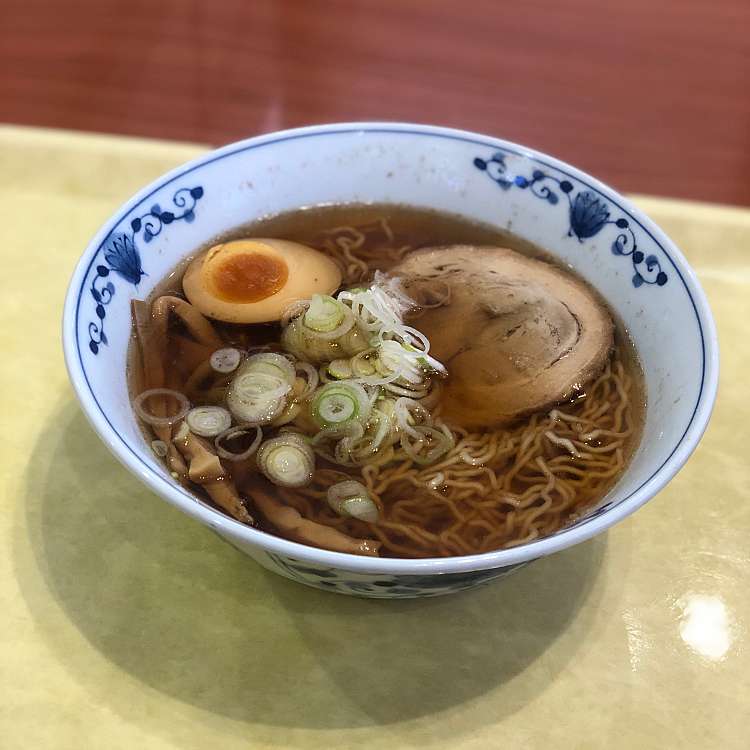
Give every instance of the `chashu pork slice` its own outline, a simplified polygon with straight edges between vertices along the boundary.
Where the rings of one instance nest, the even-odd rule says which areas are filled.
[[[413,322],[431,341],[430,353],[446,365],[449,374],[443,405],[443,416],[466,427],[489,427],[510,423],[522,416],[551,407],[576,395],[603,369],[613,345],[613,321],[605,306],[586,284],[557,267],[502,247],[453,246],[423,249],[411,254],[390,272],[403,278],[405,290],[417,300],[431,296],[431,286],[450,292],[448,303],[423,310]]]

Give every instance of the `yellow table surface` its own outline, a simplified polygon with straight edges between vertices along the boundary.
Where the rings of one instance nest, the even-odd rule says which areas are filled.
[[[114,461],[88,426],[67,382],[60,345],[60,314],[72,265],[96,229],[120,203],[152,178],[202,151],[199,146],[6,127],[0,129],[0,246],[1,252],[0,441],[0,749],[7,750],[314,748],[744,748],[750,747],[750,438],[748,321],[750,317],[750,211],[648,198],[636,200],[674,238],[697,270],[716,313],[722,348],[722,375],[717,409],[704,441],[683,471],[654,501],[605,535],[537,563],[494,585],[446,598],[418,601],[367,601],[315,591],[267,573],[208,531],[154,496]]]

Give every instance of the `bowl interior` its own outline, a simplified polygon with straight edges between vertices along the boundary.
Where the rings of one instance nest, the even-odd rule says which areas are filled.
[[[643,366],[649,401],[642,441],[627,471],[601,504],[576,524],[579,529],[614,511],[619,518],[646,500],[686,458],[708,419],[715,375],[709,371],[713,350],[710,315],[698,285],[677,250],[662,233],[611,190],[569,166],[497,139],[436,128],[394,125],[313,127],[269,136],[230,146],[169,174],[131,200],[103,228],[86,251],[71,282],[65,320],[66,357],[74,384],[92,422],[114,453],[142,476],[172,484],[172,501],[198,506],[200,502],[178,488],[144,443],[130,407],[125,376],[126,355],[130,333],[130,299],[144,298],[178,261],[221,232],[259,217],[309,205],[348,202],[391,202],[443,210],[495,225],[548,250],[586,279],[605,297],[633,338]],[[513,560],[530,558],[594,533],[570,528],[557,533],[569,540],[554,546],[515,551]],[[237,525],[204,506],[197,515],[215,525]]]

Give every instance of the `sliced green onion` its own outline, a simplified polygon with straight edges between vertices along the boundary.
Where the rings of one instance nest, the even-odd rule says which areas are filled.
[[[249,357],[243,365],[242,372],[253,372],[264,373],[279,378],[283,381],[293,385],[296,375],[294,366],[285,355],[272,352],[262,352]]]
[[[376,273],[375,281],[368,289],[338,293],[338,300],[349,302],[360,326],[366,330],[374,332],[393,333],[399,335],[406,340],[408,336],[403,321],[403,317],[407,310],[414,307],[414,302],[401,290],[401,280],[397,278],[389,278],[380,273]]]
[[[383,376],[391,375],[394,372],[388,367],[379,356],[374,362],[377,373]],[[376,342],[376,348],[379,344],[379,342]]]
[[[330,376],[336,379],[347,379],[352,377],[353,371],[349,359],[336,359],[329,363],[327,370]]]
[[[183,419],[190,408],[190,403],[185,395],[175,390],[164,388],[154,388],[143,392],[136,397],[133,402],[133,407],[140,419],[147,424],[158,427],[165,426],[169,426]],[[145,410],[146,402],[152,397],[162,397],[171,398],[177,401],[178,406],[177,410],[174,414],[167,416],[157,416]]]
[[[239,420],[255,426],[269,423],[282,413],[286,405],[286,398],[270,399],[257,398],[253,399],[240,399],[236,393],[230,390],[227,396],[227,405],[234,416]]]
[[[286,328],[290,323],[293,320],[300,316],[309,307],[310,301],[308,300],[294,300],[282,314],[280,320],[280,324],[282,328]]]
[[[444,365],[432,356],[428,354],[421,353],[417,358],[418,364],[426,369],[431,370],[445,376],[448,372]]]
[[[303,334],[304,327],[301,323],[300,318],[294,318],[283,328],[280,343],[284,349],[300,359],[313,359],[306,350],[305,343],[305,338]]]
[[[240,461],[248,459],[255,453],[262,438],[262,431],[260,427],[249,425],[237,425],[226,430],[216,437],[214,444],[219,457],[232,461]],[[238,453],[231,451],[224,447],[224,443],[238,438],[242,436],[251,434],[255,430],[255,436],[247,449]]]
[[[425,425],[421,425],[415,428],[418,437],[413,442],[410,434],[401,435],[401,446],[410,458],[419,464],[426,465],[433,463],[452,449],[455,445],[455,439],[447,426],[443,425],[438,428]]]
[[[364,429],[360,422],[352,422],[352,432],[339,440],[334,447],[334,458],[336,463],[343,465],[356,465],[357,461],[355,454],[358,443],[363,439]]]
[[[344,310],[344,305],[332,297],[326,295],[314,294],[311,299],[309,306],[304,315],[304,323],[307,328],[317,332],[330,332],[337,328],[343,320],[345,315]]]
[[[406,349],[404,345],[392,340],[386,340],[382,342],[378,352],[379,358],[388,371],[399,373],[401,378],[410,383],[417,384],[421,383],[424,375],[423,369],[417,362],[417,357]]]
[[[327,362],[345,356],[351,356],[363,350],[368,348],[365,335],[353,324],[353,317],[350,310],[346,307],[345,319],[341,326],[329,333],[316,332],[306,327],[301,317],[295,318],[284,328],[281,338],[281,344],[284,349],[294,355],[297,359],[316,364]]]
[[[306,376],[304,389],[302,391],[297,397],[300,401],[305,400],[314,392],[318,385],[319,381],[319,377],[317,369],[314,366],[307,362],[296,362],[296,372],[303,372]]]
[[[355,320],[351,310],[347,306],[336,303],[342,315],[341,321],[335,327],[330,330],[319,330],[308,327],[307,322],[307,315],[303,320],[305,329],[308,336],[317,338],[323,341],[331,342],[341,338],[354,328]]]
[[[372,411],[371,421],[375,428],[369,448],[373,452],[377,451],[383,443],[391,430],[391,421],[389,415],[377,409]]]
[[[239,421],[255,425],[265,424],[276,418],[285,408],[287,401],[287,395],[291,390],[296,376],[294,368],[287,358],[277,354],[264,353],[252,356],[240,367],[227,392],[226,401],[227,407]]]
[[[332,510],[342,516],[351,517],[373,523],[378,521],[379,516],[378,509],[369,494],[365,486],[355,480],[346,480],[332,485],[327,489],[327,501]]]
[[[325,384],[331,383],[332,379],[328,372],[327,365],[325,364],[320,367],[318,372],[319,374],[319,382]]]
[[[386,384],[384,387],[390,394],[407,397],[413,399],[424,399],[429,393],[429,382],[425,382],[421,388],[399,386],[392,383]]]
[[[216,371],[222,373],[230,373],[237,369],[241,361],[242,353],[237,348],[224,348],[214,351],[210,358],[210,366]]]
[[[188,412],[185,419],[191,431],[196,434],[203,437],[214,437],[223,432],[231,426],[232,418],[228,410],[218,406],[200,406],[192,409]]]
[[[324,428],[344,425],[349,422],[357,420],[362,421],[366,420],[370,410],[369,398],[363,387],[359,384],[346,382],[328,384],[317,390],[312,398],[311,411],[313,418],[320,427]]]
[[[370,358],[370,353],[364,352],[357,355],[350,360],[352,372],[353,376],[359,378],[371,376],[376,373],[376,366]]]
[[[301,487],[310,483],[315,469],[315,456],[310,446],[303,437],[296,433],[288,432],[266,441],[260,446],[257,456],[257,462],[260,469],[269,480],[282,487]]]
[[[355,325],[345,334],[339,338],[337,342],[342,352],[347,355],[351,356],[361,352],[369,348],[366,335],[359,327]]]
[[[273,427],[279,427],[288,424],[296,419],[299,415],[302,409],[302,404],[295,402],[290,402],[280,414],[271,421],[270,425]]]
[[[290,384],[275,375],[264,372],[250,371],[252,372],[244,372],[233,381],[231,387],[234,389],[239,389],[249,398],[261,398],[265,400],[276,399],[283,397],[291,390]]]
[[[395,399],[387,397],[382,398],[377,405],[378,410],[383,414],[388,417],[392,424],[395,423]]]
[[[379,356],[373,363],[377,372],[359,373],[353,363],[355,379],[367,385],[395,383],[397,387],[423,387],[426,374],[434,372],[444,375],[448,374],[442,364],[429,354],[430,342],[419,330],[405,324],[403,319],[406,312],[416,304],[404,293],[399,278],[391,278],[377,271],[373,282],[368,289],[354,289],[338,293],[338,300],[350,306],[356,322],[355,329],[363,331],[371,346],[377,350]]]
[[[372,409],[380,397],[381,393],[381,386],[376,386],[371,388],[368,394],[369,403],[371,408]]]
[[[413,425],[422,422],[429,424],[431,421],[430,413],[417,401],[413,399],[405,397],[401,397],[395,400],[394,411],[399,428],[405,433],[417,439],[421,436]]]
[[[440,402],[443,389],[442,385],[440,381],[430,381],[427,387],[427,391],[424,396],[420,395],[415,391],[411,397],[419,399],[420,403],[427,409],[434,409]]]
[[[366,432],[361,435],[354,434],[339,441],[334,448],[334,456],[338,462],[347,465],[351,464],[364,465],[371,463],[376,454],[397,439],[390,423],[389,417],[375,408],[370,416]],[[385,443],[391,434],[393,438]]]
[[[361,438],[364,434],[364,426],[359,422],[351,422],[342,425],[323,428],[311,438],[311,444],[315,446],[319,445],[328,440],[347,437],[357,440]]]
[[[350,454],[353,447],[364,435],[364,428],[361,422],[353,421],[341,426],[324,428],[312,437],[310,442],[317,453],[333,463],[344,465],[356,465]]]

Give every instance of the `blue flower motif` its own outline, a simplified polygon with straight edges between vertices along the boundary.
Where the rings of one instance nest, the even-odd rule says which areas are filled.
[[[158,203],[153,204],[147,213],[133,218],[130,222],[132,233],[114,232],[103,246],[104,264],[97,265],[89,290],[95,304],[94,313],[96,320],[89,322],[89,349],[94,355],[98,354],[102,345],[108,345],[108,340],[104,330],[107,315],[106,306],[111,302],[116,290],[110,275],[112,271],[136,287],[145,274],[135,239],[140,232],[144,242],[149,243],[160,234],[164,226],[169,225],[178,220],[192,222],[195,218],[195,204],[205,194],[201,185],[191,188],[179,188],[172,197],[174,207],[183,211],[177,213],[173,210],[162,210]]]
[[[130,283],[137,285],[145,273],[142,268],[140,255],[133,239],[124,233],[113,234],[110,241],[104,250],[104,259],[115,272]]]
[[[378,598],[395,598],[421,596],[432,596],[469,589],[506,575],[526,564],[522,563],[491,570],[449,574],[431,575],[411,575],[383,576],[378,578],[349,573],[330,568],[319,568],[295,559],[267,552],[268,559],[292,579],[324,590]]]
[[[493,180],[504,190],[510,189],[514,182],[506,177],[506,173],[507,169],[505,159],[505,155],[501,152],[497,152],[488,160],[478,158],[474,159],[474,164],[476,168],[487,173],[489,177]],[[526,185],[518,185],[522,187],[526,187]]]
[[[586,190],[577,194],[570,204],[570,220],[571,230],[580,241],[594,236],[603,228],[608,221],[610,215],[604,203],[591,191]]]
[[[581,242],[596,235],[607,225],[612,225],[620,230],[610,245],[613,255],[630,257],[634,272],[631,281],[635,289],[645,285],[664,286],[668,281],[668,275],[661,267],[659,259],[653,254],[646,255],[638,246],[636,235],[628,219],[623,216],[611,219],[606,199],[587,189],[577,191],[572,181],[535,168],[530,176],[508,174],[504,152],[496,152],[488,159],[478,157],[473,160],[474,167],[485,173],[505,191],[512,187],[528,191],[536,197],[555,207],[561,199],[554,188],[559,188],[560,193],[567,198],[569,205],[569,225],[568,236],[575,236]]]

